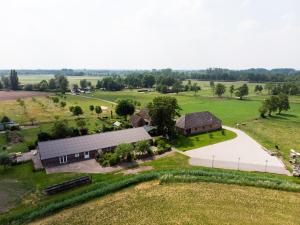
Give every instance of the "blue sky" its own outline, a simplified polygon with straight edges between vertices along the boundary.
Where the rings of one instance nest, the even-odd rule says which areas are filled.
[[[300,69],[300,1],[296,0],[105,0],[0,0],[0,69],[13,68],[69,68],[108,69],[150,69],[154,68],[199,69],[211,67],[220,67],[236,69],[255,67],[264,67],[268,68],[289,67]]]

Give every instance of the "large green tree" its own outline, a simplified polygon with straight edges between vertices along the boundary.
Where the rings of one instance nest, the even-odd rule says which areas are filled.
[[[117,115],[122,116],[128,117],[126,116],[131,115],[135,112],[135,107],[133,103],[131,103],[133,102],[127,99],[123,99],[123,100],[118,101],[118,103],[116,107],[116,111]]]
[[[56,87],[60,92],[64,93],[68,90],[69,82],[67,78],[65,76],[61,75],[56,75],[55,77],[55,81]]]
[[[278,111],[279,115],[282,111],[288,111],[290,108],[289,100],[288,95],[281,93],[278,96]]]
[[[181,109],[179,106],[176,98],[168,96],[158,96],[153,99],[153,102],[149,103],[148,106],[149,110],[149,114],[151,118],[151,123],[157,127],[158,132],[162,134],[163,135],[171,135],[174,133],[175,123],[175,118],[181,114],[179,113]]]
[[[235,93],[236,96],[240,98],[241,101],[245,95],[246,96],[247,96],[249,92],[249,89],[247,84],[243,84],[241,87],[237,88],[236,92]]]
[[[215,94],[220,97],[225,93],[226,89],[225,85],[220,83],[219,82],[216,86],[215,90]]]

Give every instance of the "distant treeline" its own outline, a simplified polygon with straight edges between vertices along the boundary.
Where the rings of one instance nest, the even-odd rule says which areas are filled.
[[[275,69],[271,70],[261,69],[254,69],[235,71],[237,70],[220,69],[217,68],[213,69],[209,69],[204,72],[192,72],[189,74],[191,79],[203,80],[226,81],[239,81],[262,82],[275,82],[296,81],[300,81],[300,72],[293,69]]]
[[[50,74],[54,75],[75,76],[83,76],[87,75],[94,76],[111,76],[130,77],[151,75],[157,78],[157,77],[161,76],[168,77],[172,77],[178,80],[193,79],[211,81],[239,81],[262,82],[275,82],[296,81],[300,81],[300,71],[293,69],[288,68],[276,69],[269,70],[262,68],[257,69],[237,70],[232,70],[220,68],[210,68],[206,70],[175,70],[169,69],[155,70],[157,69],[149,70],[84,70],[86,69],[80,70],[65,69],[57,70],[19,70],[17,71],[19,75],[33,75]],[[11,72],[8,70],[0,70],[0,75],[7,75]],[[144,86],[139,84],[135,84],[132,86]]]

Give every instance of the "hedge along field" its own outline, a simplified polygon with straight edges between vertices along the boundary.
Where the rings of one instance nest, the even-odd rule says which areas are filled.
[[[254,175],[247,173],[233,173],[229,171],[227,172],[210,171],[203,169],[205,170],[175,170],[155,172],[150,172],[134,176],[135,177],[125,177],[121,180],[107,185],[97,186],[97,188],[92,189],[81,194],[58,201],[45,204],[41,204],[35,207],[26,210],[19,214],[14,214],[10,216],[9,215],[0,217],[0,223],[7,224],[23,224],[45,216],[50,215],[63,209],[75,206],[93,199],[99,197],[103,196],[146,181],[161,179],[163,183],[170,182],[210,182],[228,184],[236,184],[244,186],[250,186],[295,192],[300,192],[300,185],[297,183],[289,181],[283,178],[272,178]]]

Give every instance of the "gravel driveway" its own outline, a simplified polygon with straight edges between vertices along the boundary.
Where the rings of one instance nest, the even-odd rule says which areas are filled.
[[[256,171],[283,174],[290,175],[289,171],[285,168],[284,164],[275,156],[271,156],[268,152],[264,150],[262,146],[242,131],[231,127],[223,126],[223,128],[234,132],[237,134],[237,137],[231,140],[212,145],[191,150],[182,153],[192,158],[189,161],[191,165],[200,166],[204,166],[220,168],[231,169],[236,169],[248,171]]]

